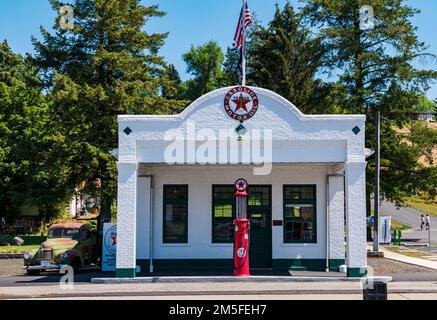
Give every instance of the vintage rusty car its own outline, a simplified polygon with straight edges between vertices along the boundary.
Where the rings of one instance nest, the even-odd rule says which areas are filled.
[[[90,230],[88,224],[82,223],[64,223],[52,225],[48,231],[47,241],[43,242],[38,250],[33,252],[28,252],[24,254],[24,267],[29,275],[37,275],[43,271],[59,271],[64,266],[71,266],[76,272],[83,268],[87,268],[95,262],[96,258],[96,237]]]

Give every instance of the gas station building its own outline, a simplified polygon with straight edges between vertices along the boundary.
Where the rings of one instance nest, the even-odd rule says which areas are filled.
[[[347,276],[356,277],[364,275],[367,267],[365,179],[366,168],[365,115],[304,115],[293,104],[277,94],[268,90],[254,87],[221,88],[205,95],[194,102],[179,115],[145,116],[119,115],[117,243],[116,268],[118,277],[134,278],[137,272],[192,272],[232,270],[235,208],[234,183],[239,177],[248,181],[247,216],[250,224],[249,247],[249,259],[250,269],[337,271],[340,265],[347,265]],[[251,117],[240,118],[245,113]]]

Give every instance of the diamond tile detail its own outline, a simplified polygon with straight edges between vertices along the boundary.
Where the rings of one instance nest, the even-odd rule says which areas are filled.
[[[357,126],[355,126],[352,130],[355,135],[356,135],[362,130]]]
[[[130,135],[132,132],[132,130],[128,127],[126,127],[123,131],[126,135]]]

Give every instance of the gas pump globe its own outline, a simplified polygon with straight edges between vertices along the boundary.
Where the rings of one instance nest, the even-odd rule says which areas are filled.
[[[247,190],[248,184],[245,179],[240,178],[235,182],[236,210],[236,218],[234,221],[235,234],[234,241],[234,276],[250,276],[249,269],[249,222],[247,218]]]

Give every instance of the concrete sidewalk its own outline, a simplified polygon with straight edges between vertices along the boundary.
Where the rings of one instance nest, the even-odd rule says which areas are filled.
[[[105,299],[111,297],[123,297],[127,299],[135,298],[172,297],[176,299],[185,299],[185,297],[206,298],[210,299],[214,296],[239,296],[242,300],[252,296],[285,296],[290,297],[298,295],[322,295],[337,299],[339,295],[362,295],[361,283],[357,282],[234,282],[209,282],[207,283],[144,283],[122,284],[76,284],[70,289],[62,289],[59,284],[39,286],[0,287],[0,299],[55,298],[98,298]],[[388,284],[388,294],[437,294],[437,282],[394,282]]]
[[[381,245],[380,249],[384,254],[385,258],[405,263],[423,267],[435,270],[437,270],[437,261],[433,261],[419,258],[412,257],[398,253],[390,251],[386,249],[384,249]]]
[[[154,276],[130,278],[92,278],[90,283],[99,284],[116,284],[147,283],[199,283],[220,282],[224,283],[241,282],[245,283],[252,282],[262,283],[268,282],[272,283],[277,282],[354,282],[360,282],[361,278],[346,277],[346,275],[342,273],[336,272],[325,273],[321,272],[306,272],[293,272],[293,276],[250,276],[246,277],[224,276]],[[384,276],[376,276],[372,277],[374,281],[391,282],[393,277]]]

